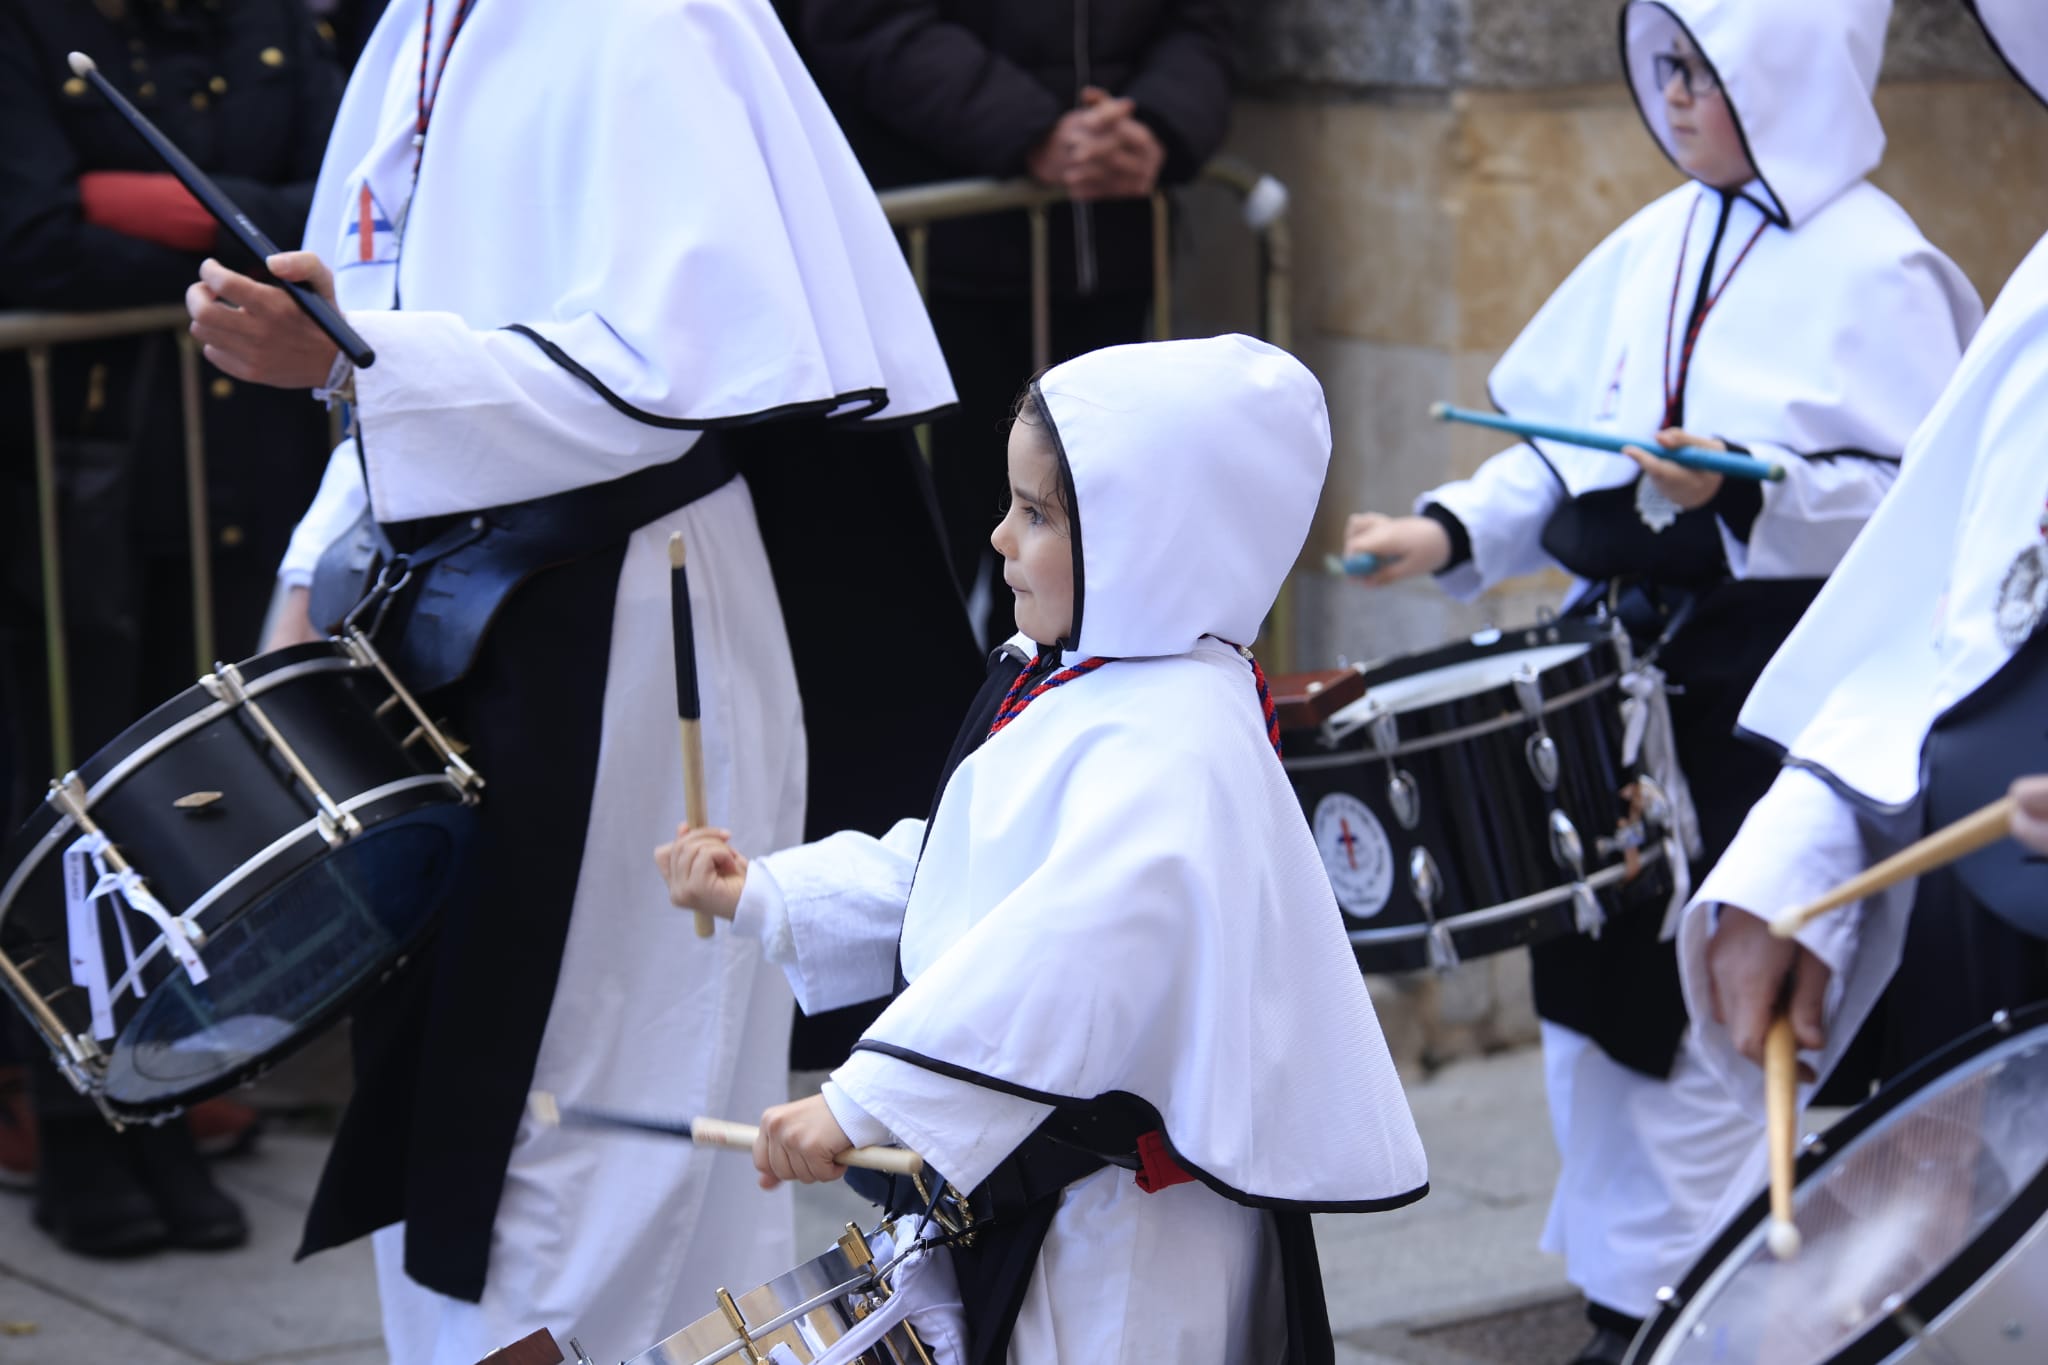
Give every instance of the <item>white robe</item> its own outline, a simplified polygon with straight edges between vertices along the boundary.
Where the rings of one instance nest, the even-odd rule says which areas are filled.
[[[1880,0],[1823,0],[1791,7],[1723,0],[1631,5],[1625,43],[1632,84],[1654,137],[1670,145],[1650,60],[1680,23],[1712,63],[1747,139],[1758,176],[1729,201],[1709,290],[1722,290],[1700,329],[1684,391],[1684,427],[1736,443],[1786,469],[1785,480],[1763,485],[1761,509],[1744,537],[1720,522],[1722,546],[1735,579],[1812,579],[1831,573],[1891,486],[1912,433],[1945,387],[1983,313],[1973,289],[1895,202],[1864,180],[1885,144],[1871,101],[1889,7]],[[1580,1034],[1545,1025],[1546,1072],[1562,1167],[1543,1246],[1565,1256],[1569,1278],[1598,1304],[1639,1317],[1654,1311],[1654,1290],[1679,1278],[1725,1214],[1724,1191],[1753,1192],[1757,1144],[1751,1118],[1720,1090],[1707,1060],[1685,1045],[1665,1082],[1618,1067]],[[1724,209],[1720,193],[1689,183],[1646,206],[1593,251],[1546,303],[1489,377],[1492,400],[1517,417],[1649,439],[1660,427],[1688,316]],[[1439,579],[1449,592],[1469,599],[1513,576],[1559,567],[1540,544],[1545,525],[1566,499],[1636,480],[1639,468],[1626,457],[1544,441],[1510,447],[1472,476],[1422,495],[1456,515],[1470,535],[1471,558]]]
[[[374,34],[339,114],[309,224],[308,246],[337,263],[340,304],[378,357],[354,379],[362,442],[341,447],[280,571],[285,583],[305,582],[320,554],[366,505],[388,522],[498,506],[620,477],[685,455],[701,426],[776,411],[907,416],[951,400],[951,389],[899,251],[844,141],[762,0],[478,1],[448,59],[413,195],[411,145],[423,20],[422,0],[397,0]],[[562,964],[532,1083],[562,1100],[663,1115],[752,1115],[785,1097],[789,993],[754,944],[728,935],[706,943],[668,902],[647,857],[685,810],[678,751],[666,540],[684,532],[701,684],[708,815],[750,847],[783,847],[801,839],[807,769],[802,711],[770,571],[745,485],[737,482],[633,532],[618,583],[594,793],[582,858]],[[375,1236],[388,1347],[397,1365],[466,1365],[542,1326],[612,1361],[637,1353],[715,1306],[714,1290],[756,1285],[796,1263],[789,1195],[760,1193],[741,1159],[687,1146],[537,1129],[525,1121],[510,1155],[481,1304],[457,1302],[416,1285],[401,1270],[402,1226]],[[436,65],[456,7],[436,11]]]

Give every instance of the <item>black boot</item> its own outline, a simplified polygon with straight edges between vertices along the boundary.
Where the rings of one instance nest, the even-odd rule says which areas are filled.
[[[1593,1336],[1572,1361],[1570,1365],[1622,1365],[1635,1338],[1643,1325],[1641,1320],[1589,1301],[1586,1308],[1586,1316],[1595,1329]]]
[[[141,1181],[168,1227],[171,1246],[195,1250],[222,1250],[237,1247],[248,1241],[248,1227],[240,1206],[214,1183],[196,1147],[187,1123],[181,1117],[158,1127],[140,1127],[132,1131],[132,1149]]]
[[[139,1255],[165,1246],[171,1232],[156,1203],[137,1177],[125,1134],[118,1134],[98,1116],[44,1116],[40,1128],[40,1146],[33,1221],[67,1249],[86,1256],[111,1257]]]

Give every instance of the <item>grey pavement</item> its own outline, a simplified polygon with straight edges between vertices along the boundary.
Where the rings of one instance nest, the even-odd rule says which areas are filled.
[[[1564,1359],[1583,1334],[1558,1262],[1534,1248],[1556,1167],[1535,1051],[1521,1051],[1457,1063],[1411,1085],[1409,1094],[1430,1155],[1433,1193],[1418,1205],[1381,1215],[1318,1217],[1318,1240],[1342,1365],[1468,1365]],[[171,1253],[129,1262],[97,1262],[65,1254],[30,1225],[28,1196],[0,1192],[0,1362],[117,1361],[132,1365],[374,1365],[383,1362],[371,1255],[361,1243],[294,1264],[291,1257],[326,1143],[317,1133],[267,1132],[255,1154],[218,1163],[218,1178],[245,1204],[254,1230],[250,1245],[233,1253]],[[864,1216],[867,1207],[836,1186],[805,1192],[799,1202],[799,1246],[822,1248],[846,1220]]]

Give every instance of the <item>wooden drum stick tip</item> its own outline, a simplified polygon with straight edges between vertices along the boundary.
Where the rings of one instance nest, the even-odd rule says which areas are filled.
[[[680,531],[671,532],[668,544],[669,557],[672,568],[684,568],[686,563],[686,555],[684,537]]]
[[[70,69],[79,77],[83,77],[96,70],[96,63],[88,56],[82,52],[74,51],[69,53],[67,58]]]
[[[1440,400],[1430,404],[1429,414],[1432,419],[1440,421],[1446,420],[1451,407],[1447,402]]]
[[[1767,1245],[1773,1256],[1780,1261],[1795,1259],[1801,1249],[1802,1239],[1797,1227],[1791,1222],[1773,1217],[1767,1235]]]

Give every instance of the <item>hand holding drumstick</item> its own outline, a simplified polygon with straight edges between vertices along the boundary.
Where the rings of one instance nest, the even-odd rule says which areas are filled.
[[[675,841],[658,846],[654,851],[655,864],[666,882],[672,905],[730,922],[735,916],[750,861],[730,845],[730,831],[713,828],[696,829],[686,823],[678,825]]]

